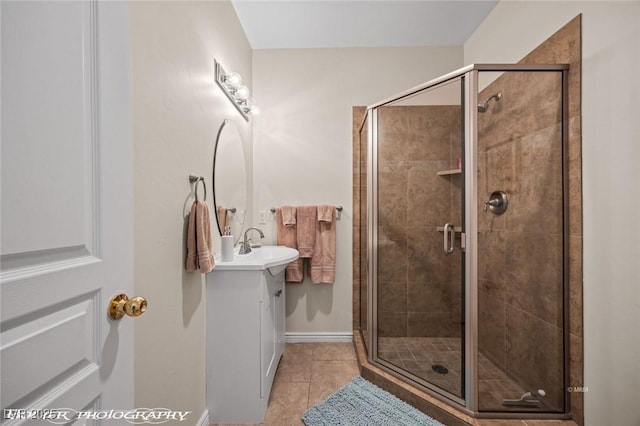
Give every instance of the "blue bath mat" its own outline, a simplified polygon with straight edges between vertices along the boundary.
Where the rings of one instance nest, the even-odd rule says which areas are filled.
[[[428,416],[382,389],[360,377],[356,377],[351,382],[340,389],[323,401],[305,412],[302,417],[302,421],[308,426],[333,426],[337,425],[362,426],[444,426],[443,424]]]

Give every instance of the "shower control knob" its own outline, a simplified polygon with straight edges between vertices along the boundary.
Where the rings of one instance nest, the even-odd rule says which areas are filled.
[[[508,198],[507,194],[503,191],[494,191],[490,196],[489,200],[484,203],[483,212],[489,210],[493,213],[497,215],[503,214],[506,210],[508,206]]]
[[[498,207],[501,205],[501,201],[498,199],[490,199],[490,200],[484,203],[484,206],[483,211],[487,211],[489,207]]]

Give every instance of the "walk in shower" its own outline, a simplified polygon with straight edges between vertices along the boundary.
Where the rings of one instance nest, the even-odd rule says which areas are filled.
[[[568,380],[568,258],[567,87],[568,65],[472,65],[368,107],[359,130],[360,181],[358,187],[360,206],[359,247],[359,325],[369,361],[406,382],[474,415],[524,415],[532,417],[559,417],[568,412],[567,386]]]

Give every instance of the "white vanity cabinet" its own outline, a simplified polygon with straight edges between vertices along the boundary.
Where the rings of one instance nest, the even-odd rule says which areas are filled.
[[[215,270],[207,275],[206,294],[207,401],[211,423],[261,423],[264,418],[274,377],[285,346],[285,299],[284,268],[286,264],[260,269],[233,269],[231,263],[217,263]]]
[[[260,389],[262,398],[268,398],[277,367],[281,357],[284,353],[285,341],[285,312],[284,271],[273,277],[269,273],[263,274],[263,292],[260,311],[261,315],[260,321],[261,341],[260,363],[261,365],[261,382]]]

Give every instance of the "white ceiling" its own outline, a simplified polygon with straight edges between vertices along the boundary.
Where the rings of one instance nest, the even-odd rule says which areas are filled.
[[[253,49],[358,47],[460,45],[464,43],[497,4],[498,0],[371,0],[232,0],[240,21]]]

